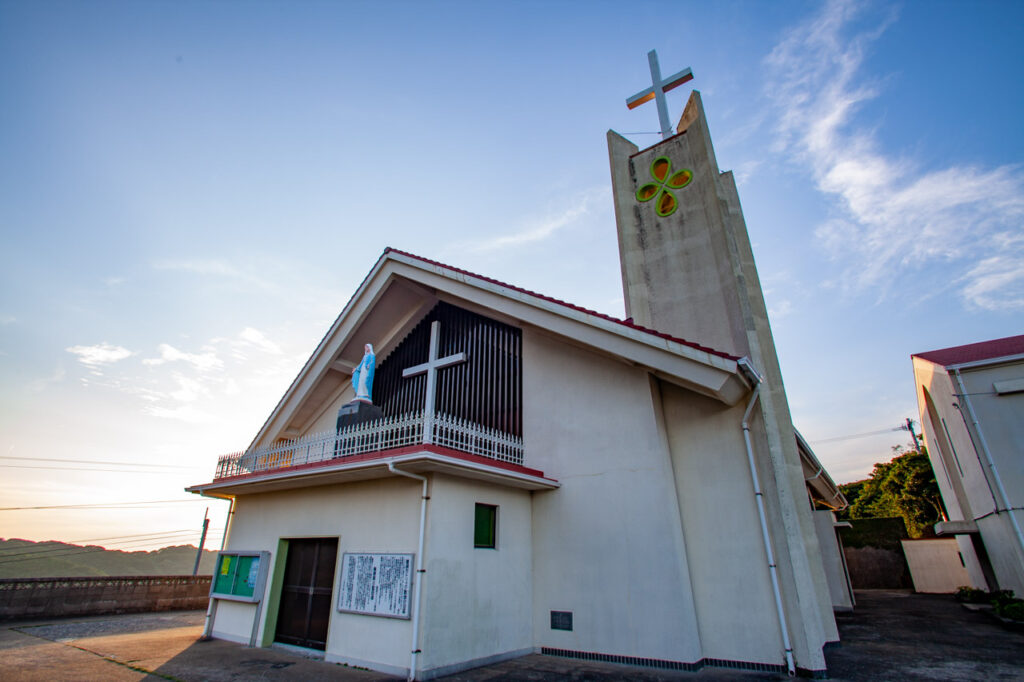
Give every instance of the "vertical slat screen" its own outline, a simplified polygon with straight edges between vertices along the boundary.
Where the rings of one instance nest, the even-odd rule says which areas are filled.
[[[396,416],[424,407],[426,379],[424,374],[410,378],[402,378],[402,370],[427,361],[431,323],[436,320],[440,322],[439,356],[444,357],[460,352],[466,352],[467,362],[439,370],[437,390],[437,411],[517,436],[522,436],[521,392],[521,330],[441,301],[416,325],[388,357],[379,364],[375,374],[374,403],[382,408],[385,416]]]

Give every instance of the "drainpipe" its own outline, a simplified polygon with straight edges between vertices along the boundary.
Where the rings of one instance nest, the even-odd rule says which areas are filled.
[[[788,673],[790,677],[796,676],[796,670],[787,622],[784,613],[776,565],[768,528],[765,509],[751,443],[749,421],[754,406],[759,398],[762,381],[761,377],[750,365],[746,357],[738,360],[738,366],[745,376],[755,385],[741,423],[759,517],[772,585],[778,620],[782,635]]]
[[[988,467],[991,472],[1001,503],[1008,515],[1019,547],[1024,553],[1024,535],[1014,514],[1006,492],[996,467],[990,451],[967,392],[958,367],[952,367],[960,393],[958,397],[963,399],[966,408]],[[1000,510],[997,503],[995,511],[997,515]]]
[[[205,622],[204,631],[201,637],[201,641],[205,641],[212,638],[212,628],[217,609],[217,599],[211,597],[208,606]],[[226,520],[220,551],[224,551],[233,516],[236,497],[231,497],[229,503],[229,508]],[[218,567],[215,565],[214,569],[215,573]],[[215,574],[214,576],[211,580],[215,579]]]
[[[430,498],[428,494],[428,481],[427,477],[415,474],[395,468],[393,460],[388,460],[388,470],[395,474],[422,481],[422,492],[420,518],[418,548],[416,563],[415,590],[415,599],[413,603],[412,625],[413,631],[409,674],[407,679],[411,682],[416,679],[417,657],[421,651],[419,647],[419,630],[421,611],[422,592],[423,561],[425,542],[425,525],[427,509],[427,503]]]

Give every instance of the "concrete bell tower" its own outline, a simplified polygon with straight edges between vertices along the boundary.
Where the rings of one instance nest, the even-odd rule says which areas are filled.
[[[626,314],[634,323],[749,360],[762,381],[751,424],[757,466],[763,485],[772,545],[778,561],[783,607],[798,667],[813,670],[824,669],[822,646],[837,636],[789,408],[763,296],[733,174],[719,171],[699,91],[692,92],[674,133],[662,122],[663,141],[643,150],[613,131],[607,133]],[[654,77],[656,90],[661,74]],[[644,95],[639,93],[628,104]]]

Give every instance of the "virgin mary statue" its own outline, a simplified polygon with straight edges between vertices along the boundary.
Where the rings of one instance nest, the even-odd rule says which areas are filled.
[[[352,383],[355,390],[355,400],[372,404],[372,387],[375,368],[375,355],[371,344],[365,344],[363,358],[353,371],[352,379]]]

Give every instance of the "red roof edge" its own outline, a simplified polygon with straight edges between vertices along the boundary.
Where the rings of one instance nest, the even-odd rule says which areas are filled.
[[[911,357],[917,357],[942,366],[950,366],[1002,357],[1024,354],[1024,335],[1019,335],[959,346],[913,354]]]
[[[635,324],[630,319],[624,320],[551,297],[472,272],[387,246],[383,254],[393,253],[408,257],[441,268],[499,286],[551,303],[623,326],[633,330],[668,340],[733,361],[739,360],[739,357],[720,351],[674,336]]]
[[[295,474],[327,468],[334,465],[387,460],[404,455],[427,452],[510,472],[534,477],[557,483],[558,481],[544,475],[543,471],[511,463],[480,456],[446,447],[432,444],[416,444],[315,462],[258,471],[213,479],[210,483],[206,483],[191,487],[195,488],[226,483],[239,483],[274,474]]]

